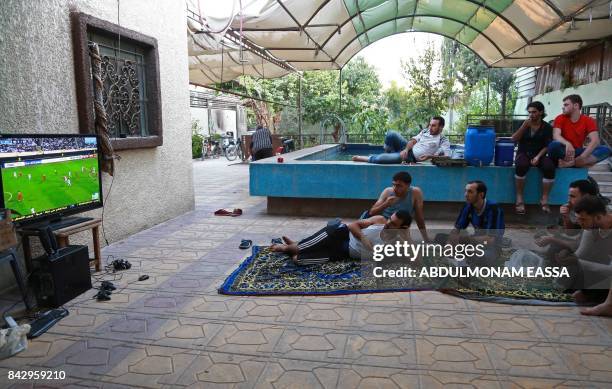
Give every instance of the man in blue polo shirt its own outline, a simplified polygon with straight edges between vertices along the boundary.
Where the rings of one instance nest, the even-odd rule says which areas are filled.
[[[450,234],[448,242],[452,244],[486,244],[485,254],[480,262],[488,264],[494,264],[499,257],[505,227],[503,209],[498,204],[486,198],[487,186],[481,181],[469,181],[465,188],[465,194],[466,202],[461,211],[455,223],[454,229]],[[469,235],[461,234],[461,230],[465,230],[470,224],[474,227],[475,231],[474,235]]]

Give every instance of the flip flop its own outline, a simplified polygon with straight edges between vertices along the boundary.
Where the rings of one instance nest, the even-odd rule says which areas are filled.
[[[283,240],[280,238],[274,238],[271,240],[271,244],[284,244]]]
[[[515,212],[519,215],[525,215],[526,212],[524,203],[520,202],[522,203],[516,203],[515,206]]]
[[[549,205],[546,203],[541,203],[541,208],[543,212],[549,214],[551,213],[551,209]]]
[[[233,210],[230,214],[230,216],[234,217],[239,216],[243,214],[243,211],[240,209],[233,209]]]
[[[232,216],[233,214],[233,212],[225,210],[226,209],[220,209],[216,211],[215,210],[214,215],[219,216]]]
[[[242,239],[240,244],[239,247],[241,249],[246,249],[250,248],[252,244],[252,240]]]

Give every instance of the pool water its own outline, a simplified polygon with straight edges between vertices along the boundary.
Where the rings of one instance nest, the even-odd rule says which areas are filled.
[[[340,146],[321,151],[299,158],[297,160],[308,161],[351,161],[352,157],[356,155],[361,156],[370,156],[368,155],[383,153],[383,147],[374,145],[362,145],[364,144],[353,145],[347,144],[345,150],[340,150]],[[463,145],[456,145],[452,144],[451,149],[453,158],[463,158]]]
[[[340,146],[318,152],[299,158],[299,160],[306,161],[351,161],[352,156],[356,155],[367,156],[374,154],[382,153],[383,149],[382,146],[376,146],[358,145],[358,147],[351,145],[346,145],[346,150],[340,150]]]
[[[351,161],[353,155],[370,155],[365,153],[361,154],[357,154],[352,152],[350,153],[343,152],[339,152],[337,153],[330,153],[326,155],[322,155],[321,159],[317,159],[319,160],[326,161]]]

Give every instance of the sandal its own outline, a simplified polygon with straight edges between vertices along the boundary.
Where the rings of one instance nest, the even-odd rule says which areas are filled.
[[[546,203],[541,203],[541,208],[543,212],[549,214],[551,213],[551,209],[549,205]]]
[[[251,247],[252,243],[252,240],[242,239],[240,244],[239,247],[241,249],[247,249]]]
[[[220,209],[216,211],[215,210],[214,215],[219,216],[232,216],[232,212],[224,209]]]
[[[525,215],[526,211],[525,208],[525,204],[522,202],[515,204],[515,212],[519,215]]]
[[[214,215],[219,216],[233,216],[231,217],[241,216],[243,213],[244,212],[240,209],[234,209],[231,211],[229,211],[225,209],[220,209],[216,211],[215,210]]]

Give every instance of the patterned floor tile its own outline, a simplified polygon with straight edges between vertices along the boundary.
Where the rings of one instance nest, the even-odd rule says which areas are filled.
[[[326,218],[283,217],[266,215],[265,199],[248,196],[248,167],[219,160],[194,163],[197,209],[103,248],[104,263],[123,257],[133,264],[129,271],[96,273],[94,285],[103,279],[113,281],[118,288],[107,303],[92,299],[97,290],[88,291],[66,305],[71,314],[42,336],[29,342],[28,350],[0,362],[0,387],[124,388],[129,387],[165,388],[414,388],[467,387],[480,388],[609,387],[612,380],[612,319],[580,317],[579,308],[505,305],[466,300],[433,291],[329,296],[227,296],[216,293],[223,280],[252,252],[236,247],[243,237],[262,245],[284,233],[299,238],[326,225]],[[57,385],[46,382],[6,382],[9,369],[49,369],[66,371],[68,379]],[[213,217],[215,209],[243,208],[242,217]],[[0,302],[0,308],[6,309],[19,297],[7,294]],[[147,281],[136,281],[142,273],[150,275]]]

